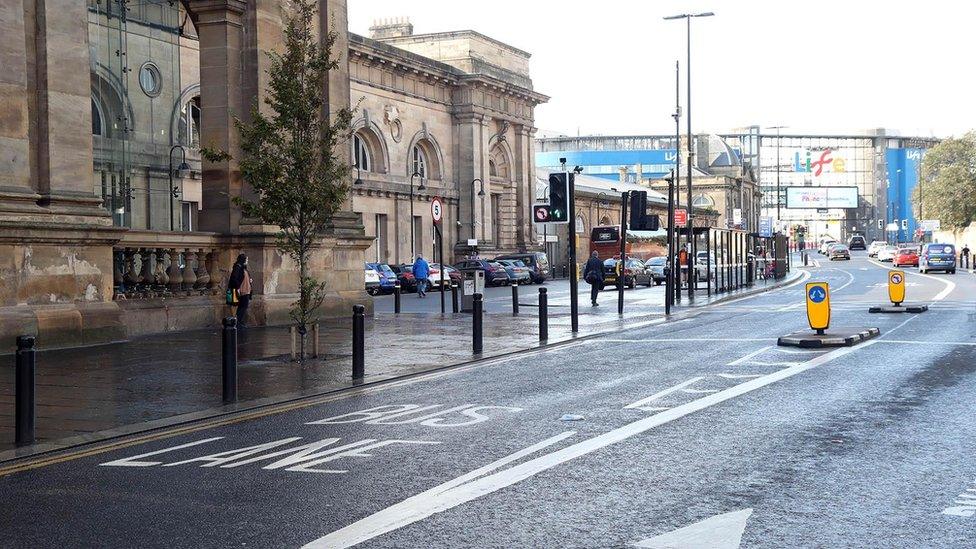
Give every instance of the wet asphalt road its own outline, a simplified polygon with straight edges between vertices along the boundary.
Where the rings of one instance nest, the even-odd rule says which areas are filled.
[[[826,280],[832,288],[833,326],[879,327],[882,337],[849,349],[818,351],[777,348],[776,336],[806,328],[802,284],[697,311],[684,319],[344,393],[266,415],[247,417],[0,477],[0,527],[3,547],[130,546],[175,547],[345,547],[360,543],[365,547],[622,547],[644,541],[648,547],[738,547],[774,547],[976,547],[976,428],[972,404],[976,389],[976,277],[966,274],[921,276],[908,269],[908,300],[933,303],[927,314],[870,315],[867,307],[886,302],[886,269],[858,254],[853,261],[811,267],[811,280]],[[704,521],[684,531],[681,544],[653,538]],[[575,421],[560,420],[565,413],[583,417]]]

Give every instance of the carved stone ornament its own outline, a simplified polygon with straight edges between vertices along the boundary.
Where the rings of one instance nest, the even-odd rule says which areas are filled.
[[[392,139],[397,143],[401,142],[403,136],[403,132],[399,109],[394,105],[386,105],[384,111],[384,123],[389,126]]]

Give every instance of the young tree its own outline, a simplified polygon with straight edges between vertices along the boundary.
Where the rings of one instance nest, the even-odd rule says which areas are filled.
[[[922,167],[922,180],[913,193],[913,203],[920,205],[923,216],[928,219],[939,219],[943,228],[951,230],[965,228],[976,219],[976,148],[976,132],[970,132],[959,138],[952,138],[942,141],[925,154]]]
[[[277,247],[297,264],[299,272],[299,296],[289,314],[298,325],[302,340],[302,360],[307,326],[319,320],[317,311],[324,299],[325,284],[311,275],[309,267],[311,256],[349,191],[347,180],[350,167],[338,144],[348,141],[352,112],[347,108],[329,114],[324,107],[328,73],[339,66],[330,54],[337,35],[330,32],[321,43],[313,23],[317,10],[314,0],[292,0],[286,18],[283,53],[271,52],[267,93],[263,101],[270,109],[266,115],[254,107],[249,123],[235,121],[240,134],[242,155],[239,164],[242,177],[254,192],[255,199],[236,199],[245,215],[279,227]],[[229,157],[226,152],[206,150],[205,157],[211,160]]]

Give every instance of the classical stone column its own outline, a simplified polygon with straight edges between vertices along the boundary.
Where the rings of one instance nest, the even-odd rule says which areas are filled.
[[[244,17],[248,3],[242,0],[189,0],[186,5],[194,16],[199,38],[201,90],[201,143],[229,152],[234,158],[220,162],[203,161],[202,208],[200,215],[200,230],[237,234],[242,215],[232,199],[242,196],[242,183],[238,161],[240,154],[238,133],[234,123],[234,117],[244,116],[247,109],[243,94],[243,50],[245,46]]]
[[[40,198],[31,177],[30,124],[29,104],[30,98],[28,66],[28,44],[28,36],[33,37],[32,25],[27,24],[23,2],[7,1],[0,4],[0,36],[4,37],[0,42],[0,92],[0,211],[17,212],[40,211],[35,202]]]
[[[515,128],[513,177],[516,187],[516,245],[520,251],[524,251],[529,247],[535,247],[534,228],[528,213],[534,197],[535,170],[532,137],[536,129],[526,125],[517,125]]]

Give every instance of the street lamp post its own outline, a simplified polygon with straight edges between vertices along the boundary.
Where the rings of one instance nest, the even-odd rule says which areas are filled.
[[[686,51],[687,55],[686,66],[686,86],[687,98],[686,103],[688,168],[687,181],[687,205],[688,211],[687,220],[688,240],[690,244],[688,259],[689,286],[688,291],[689,300],[693,300],[694,296],[695,277],[691,276],[694,271],[693,264],[696,253],[696,245],[693,233],[692,181],[693,138],[692,133],[691,106],[691,68],[690,59],[691,53],[690,28],[690,22],[692,18],[708,17],[716,15],[712,12],[704,12],[695,14],[683,14],[664,17],[665,20],[673,20],[684,19],[686,23]]]
[[[410,247],[411,251],[411,262],[415,259],[416,255],[415,248],[415,234],[414,211],[414,196],[413,192],[414,186],[414,177],[421,177],[420,184],[417,189],[419,191],[425,190],[424,181],[423,183],[424,176],[417,172],[414,172],[410,178],[410,217],[411,239]]]
[[[476,210],[474,197],[472,196],[472,209],[470,226],[471,224],[471,238],[476,239]],[[480,189],[476,195],[481,198],[485,197],[484,183],[481,178],[476,178],[471,181],[472,191],[472,195],[474,194],[475,183],[480,183]]]
[[[775,129],[777,133],[776,152],[777,159],[776,160],[776,223],[778,227],[781,222],[781,185],[780,180],[781,166],[780,168],[781,160],[780,154],[781,140],[781,129],[787,128],[787,126],[773,126],[766,129]]]
[[[190,167],[186,161],[186,149],[181,145],[174,145],[171,149],[169,153],[169,201],[170,231],[175,230],[173,201],[181,196],[181,191],[174,184],[173,152],[178,149],[181,151],[181,162],[175,171],[177,175],[181,180],[189,175]]]

